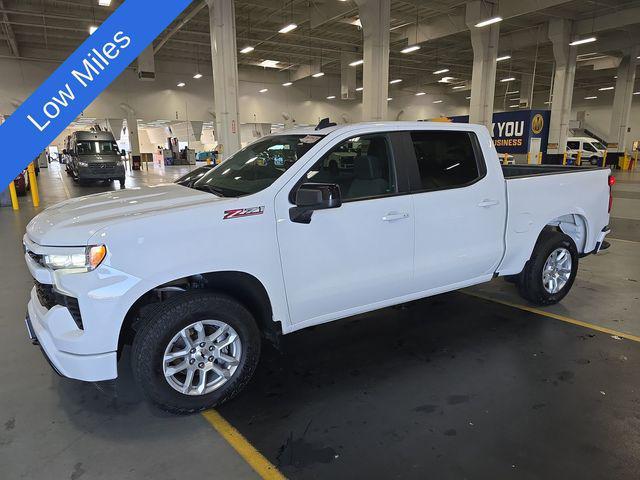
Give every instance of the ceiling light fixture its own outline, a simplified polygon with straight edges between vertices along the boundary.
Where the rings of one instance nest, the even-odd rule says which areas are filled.
[[[394,79],[389,82],[391,84],[395,84],[399,83],[403,81],[402,79]]]
[[[363,91],[363,87],[356,87],[356,88],[355,90],[359,92],[362,91]]]
[[[240,53],[244,54],[249,53],[255,50],[253,46],[246,46],[240,50]]]
[[[505,55],[496,58],[496,62],[498,62],[510,59],[512,57],[509,55]]]
[[[612,90],[616,87],[613,86],[610,86],[606,87],[602,87],[597,90],[602,91]]]
[[[283,83],[282,86],[287,87],[292,85],[294,83],[290,81]]]
[[[392,97],[388,97],[387,100],[388,101],[390,101],[394,99]]]
[[[279,61],[271,60],[264,60],[257,65],[267,68],[279,68]]]
[[[460,85],[452,87],[453,90],[456,90],[466,88],[466,85]]]
[[[443,102],[443,100],[437,100],[433,101],[434,104],[438,104]]]
[[[364,63],[364,61],[363,59],[359,59],[359,60],[354,61],[348,64],[351,66],[354,67],[360,65]]]
[[[475,27],[480,28],[500,22],[503,20],[501,16],[497,16],[479,22],[479,23],[475,24]]]
[[[513,108],[518,108],[519,106],[519,104],[513,104],[515,105],[511,105],[508,107]]]
[[[449,69],[447,68],[439,70],[433,72],[434,76],[435,75],[441,74],[449,72]]]
[[[587,38],[576,40],[570,43],[569,45],[572,46],[580,45],[588,43],[591,43],[596,41],[596,37],[590,37],[588,38]]]
[[[452,79],[453,81],[454,79],[454,77],[446,76],[444,77],[442,77],[439,81],[438,79],[438,83],[450,83]]]
[[[584,97],[584,99],[589,100],[596,99],[599,97],[595,96],[586,96],[588,97]]]
[[[633,95],[639,95],[640,93],[640,91],[636,92],[633,92]]]
[[[186,83],[182,82],[179,82],[177,85],[177,87],[182,88],[186,86]]]
[[[499,81],[501,82],[507,82],[514,81],[517,79],[514,77],[506,77],[508,78],[504,78]]]
[[[262,88],[264,89],[260,89],[259,92],[260,93],[265,93],[269,90],[266,88]]]
[[[421,96],[426,94],[426,92],[419,92],[415,93],[415,96]]]
[[[89,27],[89,32],[91,36],[98,28],[97,26],[93,25]]]
[[[111,0],[98,0],[98,4],[99,6],[103,6],[107,7],[111,5]]]
[[[401,50],[401,53],[405,54],[413,52],[419,50],[421,47],[418,45],[414,45],[406,47],[405,48]]]
[[[516,91],[512,91],[506,93],[509,95],[516,94],[519,94],[519,91],[517,90]]]
[[[293,23],[291,23],[283,27],[279,30],[279,33],[284,34],[288,33],[294,30],[298,27],[297,24]]]
[[[336,98],[336,96],[334,95],[330,95],[326,97],[326,99],[331,100]]]
[[[318,72],[314,74],[312,74],[312,77],[317,78],[324,76],[326,74],[323,72]]]
[[[471,99],[471,96],[467,96],[466,99],[469,100]]]
[[[199,79],[203,77],[204,76],[200,73],[196,73],[193,77],[195,79]]]

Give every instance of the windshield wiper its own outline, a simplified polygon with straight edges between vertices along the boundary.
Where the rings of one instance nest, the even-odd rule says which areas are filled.
[[[195,189],[197,190],[204,191],[211,193],[220,197],[226,197],[221,189],[210,185],[205,184],[203,185],[199,185],[191,187]]]

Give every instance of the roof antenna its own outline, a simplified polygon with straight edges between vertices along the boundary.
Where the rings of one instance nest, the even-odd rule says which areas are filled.
[[[337,124],[333,122],[330,122],[329,117],[328,117],[321,119],[318,124],[315,128],[315,130],[321,130],[330,127],[336,126]]]

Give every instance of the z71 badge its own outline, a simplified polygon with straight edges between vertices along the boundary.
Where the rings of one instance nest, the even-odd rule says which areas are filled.
[[[254,207],[239,209],[228,210],[224,212],[223,220],[229,219],[245,217],[250,216],[260,215],[264,213],[264,206],[260,206],[258,207]]]

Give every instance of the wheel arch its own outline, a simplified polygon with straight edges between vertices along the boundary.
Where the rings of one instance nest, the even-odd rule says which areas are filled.
[[[131,343],[137,331],[141,328],[144,317],[151,309],[156,307],[168,298],[178,293],[186,291],[214,291],[230,296],[245,306],[254,317],[263,336],[276,344],[282,332],[280,322],[274,321],[272,303],[264,284],[254,275],[240,271],[217,271],[198,274],[175,279],[156,286],[143,293],[129,308],[120,329],[118,341],[118,354],[121,354],[123,346]]]

